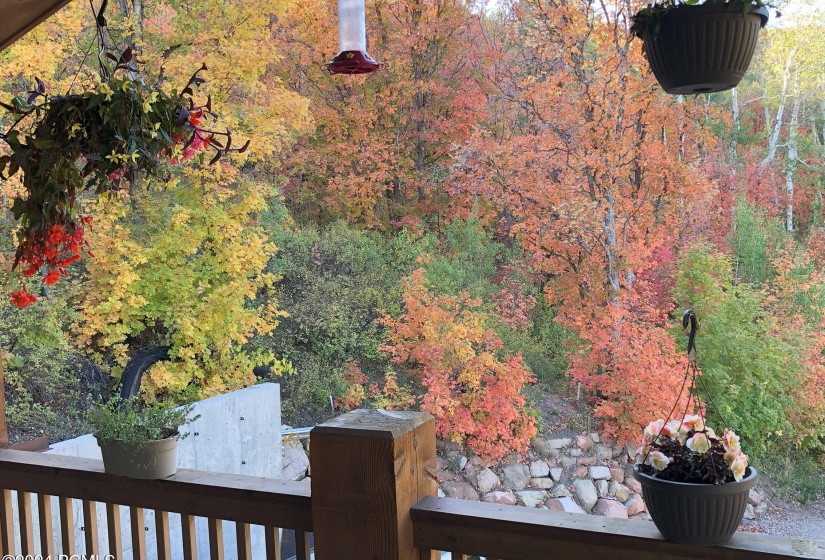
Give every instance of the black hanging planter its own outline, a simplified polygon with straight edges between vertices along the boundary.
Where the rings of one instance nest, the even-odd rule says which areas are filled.
[[[717,92],[733,88],[740,82],[751,62],[760,29],[766,25],[768,20],[768,8],[754,4],[746,11],[742,2],[723,3],[710,2],[699,5],[680,4],[669,8],[655,6],[641,10],[634,18],[633,33],[643,40],[643,50],[657,80],[665,92],[672,94],[693,94]]]
[[[643,498],[649,513],[656,526],[666,539],[678,543],[699,546],[709,546],[720,545],[728,542],[736,531],[741,521],[748,502],[749,491],[755,486],[758,480],[757,470],[749,466],[745,477],[740,482],[729,482],[720,485],[683,483],[657,478],[640,472],[637,467],[632,474],[642,487]]]

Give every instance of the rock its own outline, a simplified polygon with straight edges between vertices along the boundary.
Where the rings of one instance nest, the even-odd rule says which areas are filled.
[[[633,493],[638,494],[642,494],[642,488],[640,483],[636,479],[631,477],[627,477],[624,482],[625,486],[627,486]]]
[[[459,499],[478,501],[479,499],[479,495],[475,488],[470,483],[461,481],[449,481],[443,484],[443,490],[447,497]]]
[[[556,497],[565,497],[570,496],[570,493],[566,486],[558,484],[552,488],[551,492],[551,496]]]
[[[554,481],[558,482],[560,481],[563,474],[563,469],[561,468],[551,468],[550,471],[550,475]]]
[[[611,447],[606,445],[599,444],[594,446],[594,455],[597,459],[602,460],[609,460],[613,458],[613,451]]]
[[[620,483],[624,482],[625,476],[625,472],[622,468],[616,467],[610,467],[611,478]]]
[[[529,468],[525,465],[521,464],[505,466],[502,472],[502,483],[505,488],[512,490],[522,490],[528,486],[531,477]]]
[[[646,511],[646,507],[644,502],[641,496],[637,494],[632,494],[630,499],[625,502],[625,506],[627,510],[628,515],[632,516],[642,512]]]
[[[587,475],[587,468],[583,466],[580,466],[574,471],[573,476],[576,478],[585,478]]]
[[[547,494],[545,491],[537,490],[526,490],[517,492],[515,493],[526,507],[533,508],[543,504],[547,498]]]
[[[762,501],[764,497],[764,494],[756,489],[754,488],[749,490],[748,503],[754,506],[758,506]]]
[[[437,475],[437,479],[439,483],[443,483],[449,481],[455,481],[460,478],[453,472],[448,470],[443,470],[439,469]]]
[[[631,497],[631,492],[629,488],[623,484],[615,480],[610,482],[609,490],[609,494],[616,497],[620,502],[625,502]]]
[[[758,505],[754,508],[754,512],[757,518],[759,518],[767,512],[768,506],[767,502],[763,502]]]
[[[598,493],[601,496],[607,496],[609,487],[608,486],[608,482],[605,480],[594,481],[597,487]]]
[[[562,497],[557,499],[565,512],[574,513],[578,513],[582,514],[587,513],[570,497]]]
[[[591,478],[595,480],[606,479],[610,479],[611,475],[609,468],[602,466],[591,466],[588,471]]]
[[[623,504],[616,500],[600,498],[597,502],[593,510],[595,514],[615,518],[628,519],[628,512],[626,508]]]
[[[560,462],[561,466],[566,468],[572,466],[576,464],[576,458],[565,456],[560,458]]]
[[[627,456],[628,460],[632,461],[634,460],[638,450],[637,444],[633,442],[627,442],[626,447]]]
[[[582,455],[582,450],[578,448],[570,448],[566,450],[566,454],[569,456],[574,457],[578,457]]]
[[[546,462],[542,460],[531,462],[529,466],[530,473],[533,478],[538,478],[545,477],[549,476],[550,472],[550,468]]]
[[[311,478],[312,477],[308,476],[306,477],[300,481],[300,482],[308,484],[311,484]]]
[[[551,498],[545,504],[548,510],[557,511],[564,511],[564,508],[559,499],[555,498]]]
[[[616,445],[612,447],[612,458],[616,459],[625,455],[625,448],[622,446]]]
[[[468,462],[468,460],[466,456],[461,456],[459,460],[459,470],[464,470]]]
[[[589,512],[598,500],[598,495],[595,487],[591,480],[580,479],[573,482],[574,491],[583,509],[587,512]]]
[[[595,465],[600,461],[594,457],[583,457],[578,459],[578,461],[577,461],[579,465],[587,466],[591,466]]]
[[[589,452],[593,448],[594,442],[591,438],[583,435],[579,435],[574,438],[574,442],[576,446],[584,452]]]
[[[751,520],[755,519],[756,517],[753,505],[752,506],[749,502],[746,506],[745,511],[743,517],[744,519]]]
[[[454,459],[460,456],[460,445],[455,442],[449,441],[444,443],[444,456],[448,459]]]
[[[282,448],[282,471],[281,478],[285,480],[297,481],[302,479],[306,476],[309,465],[309,460],[305,451],[302,445],[297,439],[290,438],[284,441]]]
[[[547,441],[547,445],[551,448],[560,449],[569,446],[571,443],[571,438],[558,438],[556,439],[552,439]]]
[[[442,489],[440,488],[438,488],[438,492],[437,493],[438,497],[446,497],[446,495]]]
[[[543,457],[555,457],[559,455],[559,448],[550,447],[549,443],[550,440],[539,438],[537,438],[532,441],[532,448],[536,450],[539,455]]]
[[[598,433],[594,432],[589,435],[589,436],[591,440],[596,443],[600,443],[600,437]]]
[[[495,492],[490,492],[484,495],[483,500],[485,502],[507,505],[517,505],[517,501],[516,497],[512,492],[506,491],[493,491]]]
[[[550,458],[548,459],[547,460],[548,465],[552,470],[552,468],[556,468],[558,466],[558,462],[556,458]]]
[[[651,519],[648,513],[646,512],[641,512],[630,517],[630,519],[646,521],[650,521]]]
[[[553,480],[549,478],[544,477],[540,478],[532,478],[529,485],[533,488],[544,489],[546,490],[552,488],[554,484]]]
[[[521,454],[517,453],[509,453],[503,458],[502,462],[502,466],[507,465],[514,465],[522,463],[523,458]]]
[[[476,479],[477,474],[477,467],[472,463],[468,463],[463,469],[465,477],[470,480]]]
[[[480,492],[486,494],[500,484],[500,479],[490,468],[485,468],[480,472],[479,472],[476,478],[476,485]]]

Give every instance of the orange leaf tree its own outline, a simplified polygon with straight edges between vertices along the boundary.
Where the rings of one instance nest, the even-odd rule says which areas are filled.
[[[519,355],[501,355],[502,343],[492,330],[485,327],[485,314],[481,309],[481,302],[462,293],[458,296],[434,296],[427,288],[423,269],[417,269],[408,277],[404,297],[404,311],[398,319],[385,316],[381,321],[389,330],[389,343],[384,349],[390,353],[395,364],[406,367],[427,391],[422,398],[422,409],[435,415],[437,432],[440,436],[465,444],[477,454],[497,460],[510,451],[524,452],[536,431],[535,421],[524,410],[525,400],[520,391],[534,378]]]

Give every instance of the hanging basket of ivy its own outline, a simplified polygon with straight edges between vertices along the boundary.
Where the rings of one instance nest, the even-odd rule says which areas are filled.
[[[46,285],[53,284],[68,274],[66,269],[86,253],[93,257],[83,233],[92,226],[92,218],[82,211],[82,195],[88,191],[103,193],[120,190],[142,179],[168,181],[173,167],[206,149],[215,151],[210,163],[215,163],[229,151],[244,152],[249,143],[233,149],[231,132],[209,130],[205,125],[210,118],[215,118],[210,97],[200,106],[194,100],[195,89],[205,81],[200,75],[205,65],[195,72],[180,92],[145,84],[138,73],[131,48],[116,54],[105,48],[100,63],[101,80],[94,89],[76,94],[50,95],[45,83],[38,79],[32,91],[0,105],[9,113],[14,123],[0,136],[10,147],[10,153],[0,156],[0,178],[7,180],[19,174],[26,195],[13,201],[11,211],[19,223],[14,268],[19,268],[25,278],[41,274]],[[13,294],[11,303],[21,309],[38,299],[24,286]]]

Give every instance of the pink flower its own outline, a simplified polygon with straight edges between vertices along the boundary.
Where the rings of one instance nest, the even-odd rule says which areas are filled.
[[[687,447],[692,451],[698,453],[703,454],[708,451],[710,447],[710,443],[706,434],[701,432],[696,432],[691,438],[687,440]]]
[[[726,451],[732,450],[737,451],[740,449],[740,436],[736,435],[733,431],[726,428],[723,435],[722,441]]]
[[[742,455],[734,460],[734,461],[730,468],[735,480],[738,482],[741,481],[744,476],[746,469],[748,465],[746,456]]]
[[[683,420],[683,427],[688,431],[700,431],[704,429],[704,423],[702,417],[698,415],[686,415]]]
[[[653,442],[661,432],[664,426],[664,419],[659,419],[655,421],[650,423],[644,430],[644,436],[647,441]]]
[[[660,471],[667,467],[671,461],[665,454],[660,451],[653,451],[648,454],[645,463]]]

